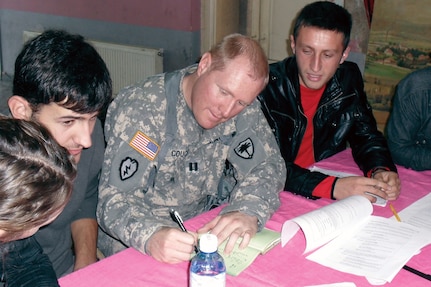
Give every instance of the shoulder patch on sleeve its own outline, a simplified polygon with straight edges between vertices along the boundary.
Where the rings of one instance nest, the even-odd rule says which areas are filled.
[[[253,142],[249,136],[248,138],[240,142],[234,150],[237,155],[244,159],[249,159],[253,158],[254,152],[254,146]]]
[[[141,154],[147,158],[152,161],[156,158],[157,155],[160,150],[160,146],[153,140],[142,132],[141,131],[137,131],[130,142],[129,143],[130,146]]]
[[[129,157],[127,157],[121,161],[120,170],[120,178],[121,180],[125,180],[131,177],[137,172],[139,164],[138,165],[138,161]]]
[[[252,129],[248,129],[243,132],[235,136],[231,145],[229,152],[228,159],[237,170],[240,173],[244,175],[248,174],[250,171],[261,163],[266,160],[267,157],[264,146],[260,140]]]

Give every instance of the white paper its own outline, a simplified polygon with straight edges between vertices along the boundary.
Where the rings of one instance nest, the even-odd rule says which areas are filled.
[[[325,169],[315,166],[313,166],[308,170],[315,172],[319,172],[324,174],[341,178],[351,176],[360,176],[356,174],[347,173],[333,170]]]
[[[386,218],[374,216],[370,216],[369,219],[362,222],[359,227],[344,233],[307,257],[307,259],[314,261],[322,265],[344,272],[366,277],[384,280],[390,282],[409,259],[421,248],[426,245],[431,243],[431,233],[422,229],[406,223],[389,220]]]
[[[402,222],[406,222],[414,226],[425,228],[431,231],[431,193],[418,200],[400,212],[398,214]]]
[[[335,202],[331,204],[315,210],[287,221],[283,225],[282,230],[281,241],[283,246],[296,234],[299,229],[302,229],[306,239],[306,248],[304,254],[324,244],[339,235],[342,231],[347,229],[348,227],[355,226],[362,220],[372,214],[373,209],[369,200],[362,196],[356,195]]]
[[[320,264],[340,271],[365,277],[371,282],[390,282],[399,271],[408,261],[414,255],[423,247],[431,243],[431,230],[425,222],[430,218],[431,195],[423,198],[400,213],[402,223],[389,218],[380,217],[371,215],[373,208],[370,202],[364,197],[356,195],[338,201],[287,221],[283,224],[281,238],[283,247],[299,230],[303,231],[306,241],[305,253],[320,247],[317,251],[307,256],[307,258]]]

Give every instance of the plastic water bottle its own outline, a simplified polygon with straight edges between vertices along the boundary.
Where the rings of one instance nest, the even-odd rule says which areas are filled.
[[[194,258],[192,259],[190,267],[190,287],[225,287],[226,281],[226,267],[223,258],[217,251],[218,243],[216,235],[212,234],[205,234],[200,237],[199,246],[200,250]]]

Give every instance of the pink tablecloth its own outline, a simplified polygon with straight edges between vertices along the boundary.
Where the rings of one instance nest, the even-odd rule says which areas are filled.
[[[263,256],[258,256],[254,263],[239,275],[235,277],[227,276],[227,286],[301,286],[325,284],[341,282],[353,282],[358,286],[372,286],[365,278],[336,271],[313,262],[306,259],[302,253],[305,247],[305,239],[300,231],[283,249],[280,244]],[[171,286],[175,287],[188,286],[188,262],[172,265],[160,263],[148,256],[144,255],[130,248],[115,255],[102,260],[88,267],[64,277],[59,280],[61,287],[98,286],[108,287],[113,286],[129,287],[150,286]],[[271,229],[281,232],[281,226],[284,221],[325,205],[331,203],[331,200],[322,199],[316,200],[311,200],[286,192],[281,192],[280,197],[282,203],[280,209],[271,217],[266,226]],[[392,204],[399,211],[431,191],[431,171],[417,172],[399,167],[399,172],[402,183],[402,192],[400,198]],[[362,174],[352,160],[350,149],[317,164],[322,168],[357,174]],[[391,283],[384,284],[387,286],[431,286],[431,282],[424,279],[405,270],[401,270]],[[427,246],[422,252],[411,259],[408,265],[431,275],[431,246]],[[216,209],[185,222],[186,227],[191,230],[195,230],[217,215],[220,209]],[[374,214],[387,217],[393,216],[389,208],[374,206]]]

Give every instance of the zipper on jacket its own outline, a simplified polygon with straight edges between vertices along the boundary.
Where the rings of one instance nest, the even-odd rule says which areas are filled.
[[[351,93],[347,95],[343,96],[342,97],[343,93],[340,91],[336,97],[332,98],[327,102],[318,107],[318,109],[322,108],[331,104],[336,101],[344,99],[351,97],[355,95],[355,93]]]

